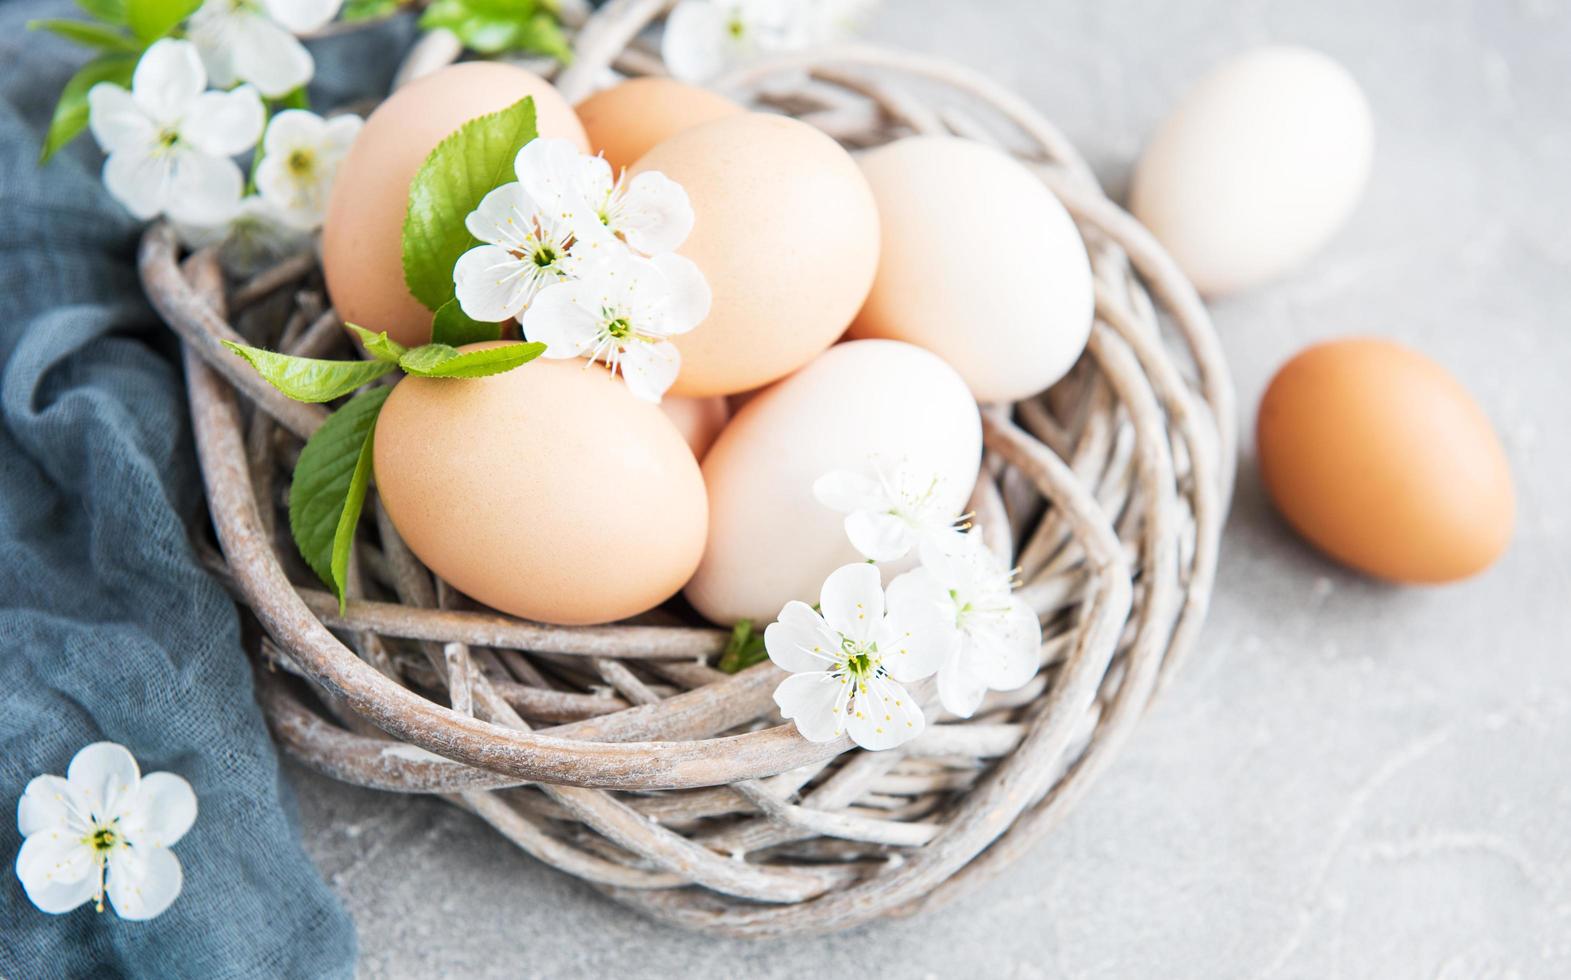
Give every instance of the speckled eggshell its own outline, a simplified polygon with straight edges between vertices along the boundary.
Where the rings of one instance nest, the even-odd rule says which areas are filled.
[[[818,503],[811,489],[818,477],[837,468],[867,472],[871,457],[900,460],[941,477],[943,501],[958,516],[974,487],[980,464],[981,432],[979,411],[963,380],[936,355],[912,345],[883,339],[836,344],[794,375],[757,394],[735,415],[704,459],[703,471],[710,497],[710,530],[704,558],[684,594],[703,615],[722,625],[747,617],[760,624],[772,622],[789,599],[815,602],[824,578],[839,565],[860,560],[844,533],[844,515]]]
[[[745,111],[740,105],[712,91],[660,76],[646,76],[625,81],[591,95],[577,105],[576,110],[586,132],[592,152],[601,152],[616,172],[631,166],[654,146],[688,128]]]
[[[701,461],[730,418],[731,412],[726,398],[717,395],[701,398],[686,398],[667,395],[660,403],[660,407],[687,442],[695,457]]]
[[[1373,152],[1373,123],[1370,107],[1356,81],[1341,65],[1322,53],[1302,47],[1268,46],[1246,52],[1217,66],[1185,95],[1149,142],[1132,177],[1130,210],[1157,237],[1201,292],[1215,297],[1243,290],[1288,273],[1305,262],[1335,234],[1354,209],[1369,175]]]
[[[403,279],[402,228],[407,208],[410,183],[434,147],[466,121],[506,108],[528,95],[534,98],[540,135],[571,140],[587,150],[588,142],[576,115],[549,82],[521,68],[495,62],[476,61],[449,66],[399,88],[370,115],[344,160],[333,185],[323,230],[322,259],[328,290],[337,312],[347,321],[375,330],[386,330],[392,338],[409,347],[429,342],[432,313],[410,294]]]
[[[1089,262],[1082,238],[1066,210],[1038,177],[1009,155],[978,142],[952,137],[909,137],[862,154],[858,159],[876,198],[882,225],[882,247],[877,277],[849,335],[903,340],[937,352],[962,375],[979,401],[1016,401],[1042,391],[1067,373],[1085,348],[1091,327],[1094,302]]]
[[[373,439],[376,488],[400,534],[423,562],[460,591],[496,609],[532,620],[567,625],[606,623],[644,612],[676,593],[693,573],[703,550],[707,518],[706,494],[699,468],[681,435],[657,406],[635,399],[620,380],[578,361],[539,360],[507,373],[479,379],[404,378],[384,404]]]
[[[658,145],[638,161],[633,172],[659,171],[684,186],[695,211],[695,229],[679,251],[700,266],[712,290],[711,314],[693,331],[674,338],[683,360],[672,394],[687,396],[727,394],[762,386],[798,369],[840,337],[866,298],[878,262],[879,234],[878,217],[871,190],[852,158],[829,137],[803,122],[780,116],[745,112],[688,129]]]
[[[1289,524],[1330,557],[1367,574],[1402,583],[1439,583],[1465,578],[1487,568],[1507,549],[1516,513],[1508,459],[1486,416],[1458,381],[1438,364],[1410,349],[1382,339],[1355,338],[1318,344],[1293,357],[1273,378],[1260,405],[1257,432],[1260,472],[1269,495]]]

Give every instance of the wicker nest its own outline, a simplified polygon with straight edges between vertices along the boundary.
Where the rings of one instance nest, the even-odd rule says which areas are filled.
[[[730,676],[714,668],[727,634],[663,609],[632,624],[562,629],[484,611],[434,578],[405,547],[373,497],[356,546],[347,611],[319,588],[288,540],[282,495],[301,443],[326,416],[321,408],[285,400],[218,343],[238,339],[308,356],[350,356],[350,344],[324,299],[313,256],[297,256],[226,292],[214,255],[202,251],[181,262],[173,232],[156,224],[142,241],[140,272],[154,305],[183,341],[194,430],[220,553],[205,547],[213,567],[254,615],[258,694],[278,743],[300,761],[334,778],[387,791],[436,794],[475,813],[528,853],[655,917],[694,929],[751,937],[826,932],[943,903],[1002,868],[1065,813],[1118,750],[1158,687],[1193,645],[1209,602],[1234,459],[1233,390],[1207,314],[1190,285],[1144,230],[1105,196],[1081,156],[1029,106],[978,75],[939,61],[859,46],[790,56],[734,74],[719,87],[742,100],[801,117],[855,148],[913,133],[954,133],[1004,146],[1037,171],[1080,224],[1095,270],[1097,320],[1087,352],[1070,376],[1045,394],[1011,406],[983,406],[986,461],[971,503],[994,548],[1013,557],[1044,626],[1043,669],[1026,689],[991,695],[971,721],[939,716],[914,742],[880,753],[806,741],[777,715],[770,695],[783,674],[767,662]],[[575,63],[557,81],[573,102],[610,66],[630,75],[661,70],[640,33],[670,5],[662,0],[616,0],[580,25]],[[457,54],[435,41],[416,46],[406,75]]]

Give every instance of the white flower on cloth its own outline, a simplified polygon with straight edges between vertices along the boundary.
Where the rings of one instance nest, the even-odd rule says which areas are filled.
[[[959,717],[971,717],[988,690],[1012,691],[1028,683],[1040,667],[1041,627],[1035,612],[1013,593],[1014,575],[983,543],[979,532],[927,540],[921,547],[922,567],[900,575],[890,585],[887,596],[891,614],[904,619],[921,619],[937,612],[946,652],[936,680],[940,699],[946,710]]]
[[[205,91],[207,79],[195,50],[189,42],[164,38],[147,49],[136,66],[130,90],[104,81],[89,90],[89,128],[107,156],[102,177],[107,187],[137,218],[145,220],[162,213],[191,224],[216,225],[228,220],[239,206],[244,177],[232,157],[253,147],[263,128],[263,107],[255,89],[245,85],[230,92]]]
[[[850,32],[873,4],[871,0],[681,0],[668,17],[662,39],[662,57],[672,75],[683,81],[701,82],[769,53],[802,48],[839,39]]]
[[[308,83],[314,74],[314,60],[295,35],[317,30],[335,17],[343,0],[206,0],[190,19],[188,31],[215,85],[226,88],[240,81],[252,83],[268,98],[279,98]]]
[[[925,726],[924,712],[902,685],[927,677],[940,667],[946,648],[935,610],[918,608],[910,620],[885,611],[885,598],[878,569],[861,562],[836,569],[822,584],[819,613],[802,601],[790,601],[765,632],[765,647],[772,662],[792,674],[777,687],[773,698],[786,718],[794,720],[800,733],[811,742],[829,741],[847,732],[858,745],[873,750],[892,748],[918,735]]]
[[[325,213],[328,195],[340,165],[363,123],[358,116],[347,114],[326,119],[306,110],[285,110],[271,118],[263,138],[263,155],[254,174],[257,191],[275,207],[283,220],[297,228],[309,231],[321,226]]]
[[[521,149],[514,167],[527,194],[547,211],[563,218],[578,240],[595,249],[616,239],[647,256],[675,251],[686,240],[694,224],[694,212],[683,187],[657,171],[644,172],[628,180],[625,173],[614,177],[610,164],[602,157],[583,154],[570,140],[537,138]]]
[[[820,477],[812,486],[816,499],[828,508],[846,513],[845,530],[853,546],[867,559],[880,562],[899,560],[924,541],[956,536],[957,515],[944,504],[943,480],[937,473],[919,470],[903,458],[892,466],[873,461],[873,476],[846,470],[835,470]]]
[[[196,797],[185,778],[163,771],[142,777],[135,759],[123,745],[100,741],[82,748],[71,761],[65,778],[43,774],[30,781],[18,805],[18,829],[25,839],[16,861],[16,872],[30,901],[44,912],[60,915],[93,900],[101,912],[106,893],[119,917],[135,920],[150,919],[164,911],[180,893],[183,880],[180,863],[169,849],[193,825],[197,810]]]
[[[217,246],[220,264],[234,276],[249,276],[280,260],[311,247],[311,233],[288,222],[273,205],[257,194],[241,199],[237,211],[227,222],[203,226],[174,222],[174,228],[182,244],[192,250]]]
[[[620,255],[613,251],[583,267],[581,278],[542,290],[520,320],[526,340],[547,344],[544,356],[551,358],[586,357],[590,362],[601,361],[615,374],[619,372],[635,397],[657,403],[675,380],[680,366],[680,354],[669,338],[691,331],[708,315],[712,294],[702,274],[691,260],[669,254],[644,259],[623,249]]]

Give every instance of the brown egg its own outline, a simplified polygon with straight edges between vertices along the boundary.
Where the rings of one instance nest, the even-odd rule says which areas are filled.
[[[710,315],[695,330],[674,338],[683,360],[672,394],[687,396],[727,394],[756,388],[790,373],[824,350],[842,334],[866,298],[878,264],[879,220],[871,190],[852,158],[829,137],[803,122],[779,116],[745,112],[688,129],[661,143],[638,161],[633,171],[659,171],[684,186],[696,213],[693,233],[679,251],[701,268],[714,295]]]
[[[711,91],[658,75],[629,80],[595,93],[578,104],[576,110],[586,132],[592,152],[601,152],[616,172],[631,166],[654,146],[685,129],[744,111],[741,106]]]
[[[1506,549],[1515,519],[1514,493],[1507,458],[1487,418],[1462,386],[1440,366],[1417,352],[1385,340],[1358,338],[1321,343],[1298,354],[1277,373],[1260,404],[1257,431],[1260,469],[1267,492],[1290,524],[1329,556],[1370,575],[1402,583],[1439,583],[1468,577],[1491,565]]]
[[[407,347],[429,342],[432,314],[405,288],[402,260],[402,227],[407,208],[409,184],[434,147],[466,121],[505,108],[529,95],[535,99],[538,130],[544,136],[569,139],[587,149],[587,140],[576,115],[549,82],[521,68],[494,62],[468,62],[442,69],[398,89],[370,115],[341,166],[332,188],[323,230],[322,255],[327,286],[335,308],[346,321],[386,332]]]
[[[387,399],[376,428],[373,459],[377,489],[392,521],[417,556],[457,589],[494,608],[532,620],[569,625],[611,622],[649,610],[674,594],[690,578],[702,555],[707,531],[707,498],[699,467],[681,435],[656,405],[637,400],[620,380],[582,362],[539,360],[507,373],[479,379],[404,378]]]
[[[700,398],[687,398],[667,396],[661,400],[659,406],[687,442],[697,460],[701,461],[726,424],[731,413],[727,398],[719,396]]]

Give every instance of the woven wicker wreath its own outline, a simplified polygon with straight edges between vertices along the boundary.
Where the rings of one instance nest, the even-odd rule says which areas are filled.
[[[475,813],[528,853],[655,917],[691,928],[747,937],[826,932],[943,903],[1005,866],[1081,797],[1198,636],[1212,587],[1234,456],[1233,390],[1208,317],[1192,286],[1135,221],[1106,198],[1080,155],[1026,104],[976,74],[929,58],[849,46],[762,62],[717,83],[736,99],[801,117],[856,149],[913,133],[952,133],[1004,146],[1033,168],[1075,217],[1093,260],[1097,318],[1087,353],[1070,376],[1043,395],[1009,406],[982,406],[987,457],[971,503],[994,548],[1012,556],[1044,625],[1043,670],[1024,690],[992,694],[970,721],[941,718],[913,742],[882,753],[806,741],[778,717],[770,696],[783,674],[767,662],[730,676],[714,668],[728,634],[663,609],[633,625],[571,628],[538,625],[477,608],[418,564],[377,505],[359,531],[346,612],[320,590],[279,527],[290,466],[325,411],[285,399],[219,344],[223,339],[259,343],[306,357],[349,351],[339,319],[325,305],[314,256],[290,259],[227,292],[211,252],[180,259],[172,230],[155,224],[141,243],[140,273],[155,307],[183,340],[195,437],[221,555],[199,546],[262,628],[252,633],[259,697],[280,746],[316,770],[353,784],[397,792],[434,793]],[[575,61],[556,81],[572,103],[609,67],[630,75],[662,71],[643,30],[666,12],[670,0],[616,0],[578,26]],[[417,74],[457,54],[438,41],[416,45],[404,75]]]

